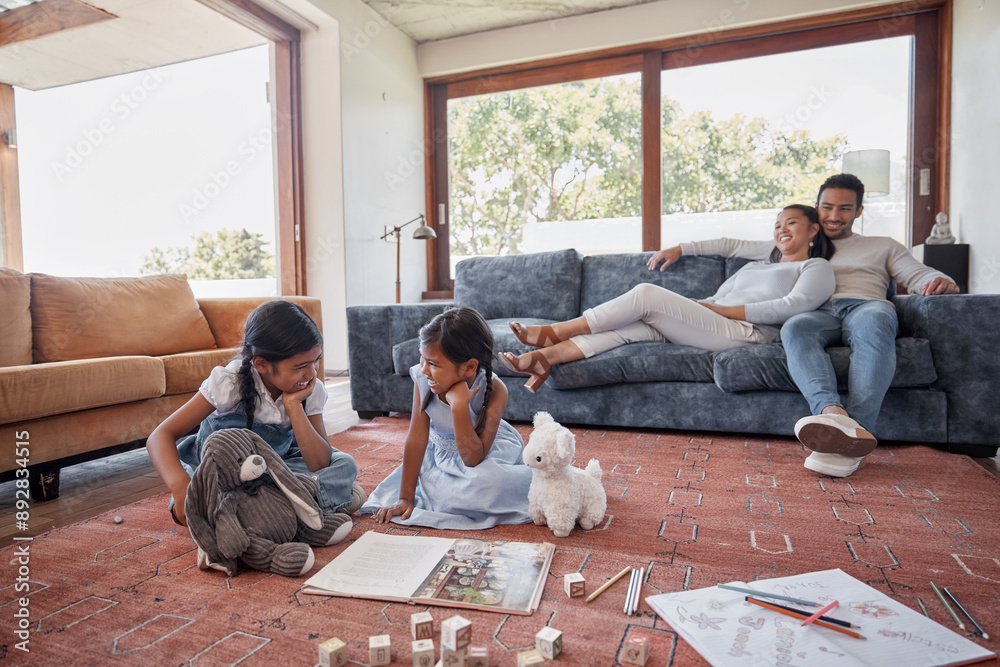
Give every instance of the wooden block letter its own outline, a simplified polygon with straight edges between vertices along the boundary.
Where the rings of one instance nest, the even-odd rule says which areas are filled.
[[[469,646],[467,653],[467,667],[489,667],[488,658],[488,648],[485,646]]]
[[[427,639],[433,639],[433,618],[429,612],[422,612],[411,615],[411,631],[414,640]]]
[[[623,663],[644,666],[649,658],[649,638],[644,636],[637,636],[633,635],[628,638],[625,643],[621,660]]]
[[[536,649],[544,658],[551,660],[555,659],[562,651],[562,632],[550,627],[543,627],[536,635],[535,641]]]
[[[517,663],[518,667],[536,667],[540,665],[544,665],[545,660],[536,648],[531,650],[517,653]]]
[[[571,573],[564,576],[564,588],[567,596],[571,598],[576,597],[583,597],[585,594],[585,578],[579,573]]]
[[[341,667],[347,663],[347,651],[345,642],[337,638],[332,638],[325,641],[319,645],[319,665],[322,667]]]
[[[472,625],[471,622],[457,615],[445,620],[441,624],[441,640],[442,648],[454,650],[465,649],[471,642]]]
[[[369,637],[369,654],[370,659],[369,664],[372,666],[382,666],[391,664],[391,644],[389,635],[379,635]]]
[[[420,639],[412,642],[412,657],[413,667],[431,667],[435,664],[434,655],[434,642],[430,639]]]

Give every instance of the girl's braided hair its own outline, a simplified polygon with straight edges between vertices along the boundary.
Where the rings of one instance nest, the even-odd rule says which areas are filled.
[[[480,411],[475,427],[476,434],[481,434],[486,422],[487,411],[484,407],[488,405],[493,389],[493,374],[494,338],[488,325],[480,313],[473,308],[462,307],[447,310],[433,318],[430,322],[420,329],[419,336],[421,346],[438,343],[443,354],[455,364],[461,364],[471,359],[476,359],[481,369],[485,372],[486,382],[483,403],[484,408]],[[421,410],[425,410],[433,396],[433,392],[428,392],[423,399]]]
[[[238,371],[240,378],[239,389],[240,403],[246,416],[247,429],[252,428],[256,405],[259,400],[252,371],[252,361],[255,356],[270,362],[278,362],[293,356],[323,345],[322,335],[314,321],[301,306],[286,300],[273,300],[261,304],[248,315],[244,329],[244,336],[240,352],[242,362]]]

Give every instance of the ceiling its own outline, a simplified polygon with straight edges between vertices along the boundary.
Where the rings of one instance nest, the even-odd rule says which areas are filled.
[[[31,90],[38,90],[132,72],[224,53],[267,43],[265,38],[237,24],[196,0],[85,0],[87,4],[111,14],[109,19],[0,46],[0,82]],[[524,24],[557,20],[571,16],[651,2],[657,0],[361,0],[416,42],[420,43]],[[279,0],[254,0],[259,4],[294,24],[295,11]],[[36,7],[53,0],[0,0],[0,17],[34,2]],[[84,0],[58,0],[63,4]],[[285,0],[290,4],[304,4]]]
[[[648,3],[656,0],[509,0],[505,1],[489,0],[362,0],[405,34],[418,43],[443,39],[502,28],[545,21],[550,21],[604,10]]]

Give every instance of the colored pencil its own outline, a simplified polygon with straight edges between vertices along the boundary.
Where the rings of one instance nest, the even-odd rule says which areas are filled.
[[[818,603],[787,596],[756,590],[738,587],[726,584],[717,584],[717,587],[724,589],[762,597],[778,599],[802,605],[814,607],[821,607],[822,605]]]
[[[961,630],[965,630],[966,628],[964,624],[957,615],[935,584],[931,580],[930,586],[940,600],[943,605]]]
[[[637,612],[641,601],[641,592],[643,583],[645,567],[641,567],[637,578],[636,587],[636,593],[633,602],[633,613]]]
[[[634,567],[631,572],[624,605],[624,613],[631,616],[632,612],[633,599],[635,591],[635,583],[638,572]]]
[[[826,612],[830,611],[835,608],[839,605],[839,601],[835,600],[818,611],[808,617],[803,621],[802,625],[804,626],[814,622],[818,619]]]
[[[866,640],[866,637],[849,629],[834,624],[819,620],[815,620],[812,624],[830,629],[855,638]],[[759,600],[748,598],[747,601],[754,604],[800,620],[803,619],[801,615]]]
[[[606,590],[612,585],[624,576],[632,571],[632,566],[628,566],[616,575],[586,598],[586,602],[590,602]]]
[[[946,586],[943,589],[945,593],[971,622],[976,628],[982,637],[988,640],[989,636],[978,623],[961,604],[950,592]]]
[[[818,618],[820,620],[850,628],[860,629],[861,626],[839,619],[824,615],[823,615]],[[770,602],[771,605],[777,607],[799,614],[803,618],[808,616],[810,612],[789,607],[772,602]],[[751,597],[747,596],[745,599],[749,601]]]

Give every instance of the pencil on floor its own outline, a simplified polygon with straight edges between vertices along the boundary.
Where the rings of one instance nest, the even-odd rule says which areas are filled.
[[[944,587],[944,592],[955,604],[959,609],[970,621],[984,639],[989,639],[989,636],[978,623],[948,589],[947,587]]]
[[[635,595],[633,599],[633,604],[632,611],[633,613],[637,612],[641,601],[641,593],[643,582],[645,567],[640,567],[637,578]]]
[[[632,603],[634,592],[634,588],[636,577],[638,573],[633,567],[630,577],[623,610],[626,615],[631,615],[632,611]]]
[[[606,590],[625,575],[632,571],[632,566],[628,566],[611,579],[596,590],[592,594],[586,598],[586,602],[590,602]]]
[[[966,628],[964,624],[952,608],[935,584],[931,580],[930,586],[959,628],[964,631]]]

